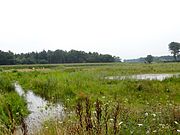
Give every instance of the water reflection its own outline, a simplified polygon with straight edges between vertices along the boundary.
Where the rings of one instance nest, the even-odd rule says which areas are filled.
[[[115,80],[122,80],[129,79],[144,80],[157,80],[161,81],[167,78],[176,77],[178,77],[180,74],[139,74],[137,75],[123,76],[112,76],[106,77],[106,79]]]
[[[25,117],[25,122],[27,125],[28,130],[28,134],[34,134],[35,130],[37,132],[45,121],[53,119],[54,120],[62,120],[63,116],[64,116],[64,112],[63,107],[61,104],[55,104],[55,105],[50,103],[42,98],[36,95],[31,91],[29,91],[26,93],[25,93],[20,85],[16,84],[15,85],[15,89],[17,93],[21,96],[24,96],[27,102],[28,108],[28,109],[30,112],[30,113],[26,119]]]

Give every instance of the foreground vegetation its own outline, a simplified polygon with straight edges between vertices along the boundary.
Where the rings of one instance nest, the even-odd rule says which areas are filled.
[[[22,124],[24,118],[28,113],[28,112],[25,100],[21,97],[14,91],[14,87],[11,80],[11,77],[7,75],[2,75],[1,73],[0,80],[0,134],[10,134],[14,133],[17,127]]]
[[[65,117],[64,121],[48,121],[44,124],[44,128],[39,134],[51,135],[58,134],[135,134],[139,135],[140,134],[178,134],[180,131],[180,78],[174,77],[166,79],[162,81],[154,80],[153,81],[147,80],[109,80],[105,77],[109,76],[156,73],[180,73],[180,63],[152,64],[124,64],[107,64],[103,65],[99,64],[89,65],[84,64],[58,65],[55,67],[47,67],[49,70],[38,70],[38,69],[43,69],[43,65],[38,66],[27,71],[17,68],[14,70],[2,68],[1,75],[9,78],[9,82],[18,81],[26,90],[30,89],[37,94],[52,102],[61,102],[64,104],[67,116]],[[9,99],[13,98],[9,96],[5,97]],[[20,105],[25,102],[21,101]],[[1,100],[5,102],[5,99]]]

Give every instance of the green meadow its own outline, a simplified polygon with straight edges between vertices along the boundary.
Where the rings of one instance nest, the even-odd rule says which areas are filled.
[[[55,104],[59,103],[63,104],[66,115],[62,121],[53,120],[47,121],[44,123],[41,131],[34,133],[38,135],[106,135],[116,134],[119,135],[135,135],[146,134],[175,135],[180,133],[180,76],[167,78],[161,81],[159,80],[153,80],[119,79],[108,79],[109,76],[124,76],[142,74],[176,74],[180,73],[180,63],[155,63],[151,64],[137,63],[117,63],[95,64],[81,64],[39,65],[0,66],[0,134],[16,134],[15,132],[17,127],[23,124],[23,119],[30,113],[27,108],[27,104],[24,98],[19,96],[15,91],[13,84],[17,82],[22,86],[25,91],[32,90],[37,95]]]

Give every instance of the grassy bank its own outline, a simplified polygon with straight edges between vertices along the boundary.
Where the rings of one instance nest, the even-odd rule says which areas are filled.
[[[26,103],[24,99],[18,95],[15,91],[15,89],[13,85],[11,76],[0,74],[0,134],[12,134],[15,132],[16,128],[16,127],[21,125],[24,117],[28,114]]]

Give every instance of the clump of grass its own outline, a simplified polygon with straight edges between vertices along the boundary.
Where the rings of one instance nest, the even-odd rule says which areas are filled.
[[[3,127],[3,129],[0,129],[2,132],[5,128],[6,129],[11,133],[14,133],[16,128],[16,126],[18,126],[22,124],[22,120],[28,113],[26,104],[23,98],[19,97],[15,92],[11,92],[6,94],[2,96],[1,95],[0,102],[0,122]]]
[[[11,80],[8,76],[2,75],[0,77],[0,91],[4,93],[6,92],[10,92],[14,90],[14,86],[12,84]]]

